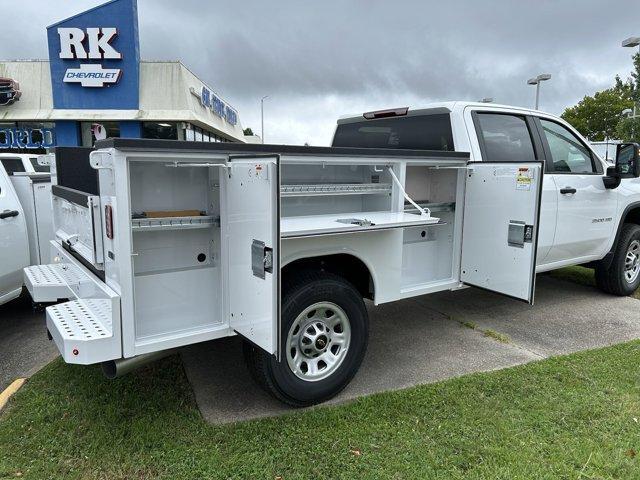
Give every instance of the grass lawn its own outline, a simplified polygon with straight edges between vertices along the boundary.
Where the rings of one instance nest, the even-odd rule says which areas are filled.
[[[589,286],[595,286],[594,270],[578,266],[572,266],[550,272],[550,275],[556,278],[570,281]],[[640,299],[640,289],[637,289],[632,296],[637,299]]]
[[[201,420],[178,357],[169,358],[141,371],[115,381],[105,380],[97,368],[66,365],[57,360],[31,378],[0,416],[0,478],[213,478],[306,479],[329,478],[487,478],[520,479],[543,478],[640,478],[640,342],[636,342],[559,357],[495,372],[474,374],[435,384],[363,398],[350,404],[297,412],[287,416],[226,426],[209,426]]]

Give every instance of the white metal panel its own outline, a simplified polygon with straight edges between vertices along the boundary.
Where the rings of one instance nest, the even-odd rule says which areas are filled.
[[[535,280],[535,264],[538,234],[540,201],[543,171],[541,162],[488,163],[484,162],[470,165],[466,180],[466,192],[464,205],[463,232],[461,262],[461,280],[467,284],[487,289],[532,303]],[[531,234],[530,240],[516,246],[509,239],[510,223],[525,225]]]
[[[0,163],[0,212],[6,218],[0,218],[0,304],[19,296],[22,285],[22,269],[29,264],[29,253],[28,234],[24,211],[19,201],[12,184],[2,165]]]
[[[271,354],[276,353],[278,348],[279,319],[279,168],[277,157],[234,158],[229,163],[228,173],[222,183],[225,205],[222,210],[222,223],[226,246],[228,313],[230,328]],[[256,241],[264,242],[265,246],[272,249],[273,256],[271,273],[266,272],[264,278],[255,275],[252,266],[252,245]]]

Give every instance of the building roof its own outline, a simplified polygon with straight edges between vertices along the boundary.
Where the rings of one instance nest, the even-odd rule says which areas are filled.
[[[61,120],[94,121],[98,120],[109,121],[126,120],[149,121],[179,121],[188,122],[215,131],[224,136],[245,141],[240,118],[234,126],[200,103],[200,93],[203,86],[210,88],[181,63],[176,61],[149,62],[140,61],[140,101],[138,110],[62,110],[53,108],[49,62],[45,60],[19,60],[15,61],[0,62],[0,77],[11,78],[19,83],[22,94],[19,101],[7,106],[0,106],[0,121],[52,121]]]

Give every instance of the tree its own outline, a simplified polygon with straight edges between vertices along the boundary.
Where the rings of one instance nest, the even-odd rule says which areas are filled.
[[[243,134],[246,136],[253,136],[254,134],[251,128],[249,127],[248,127],[243,130]]]
[[[634,107],[629,86],[616,77],[616,85],[606,90],[597,92],[592,96],[586,96],[576,105],[565,110],[561,116],[565,120],[591,141],[602,141],[606,138],[615,138],[617,134],[617,127],[621,120],[621,112],[626,109]]]
[[[624,141],[639,141],[640,137],[640,53],[634,55],[633,60],[634,66],[634,70],[631,74],[631,76],[624,85],[628,88],[630,97],[634,103],[636,109],[632,106],[627,108],[633,108],[633,113],[636,116],[622,118],[617,125],[616,133],[618,138]],[[623,83],[617,78],[616,80],[621,84]]]

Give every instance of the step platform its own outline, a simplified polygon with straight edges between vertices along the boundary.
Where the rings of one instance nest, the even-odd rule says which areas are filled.
[[[53,302],[63,299],[71,298],[73,295],[69,286],[78,283],[79,277],[76,267],[70,264],[59,264],[40,265],[36,265],[24,268],[24,282],[34,302],[38,303]]]
[[[87,364],[92,364],[120,357],[120,351],[119,338],[114,337],[113,324],[114,311],[112,299],[104,298],[96,298],[92,299],[78,299],[46,307],[46,320],[48,330],[66,363]]]

